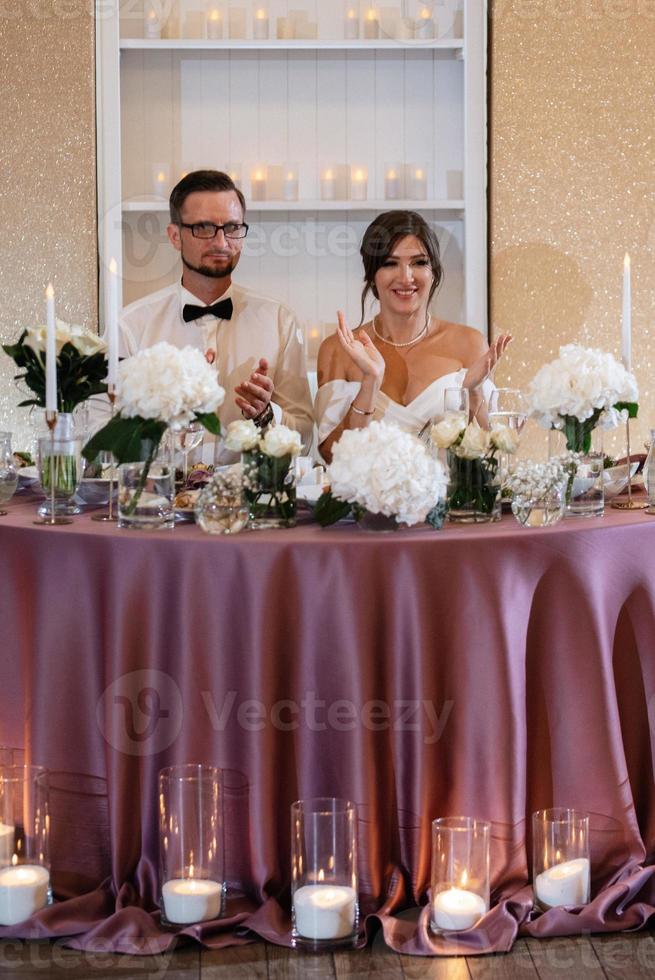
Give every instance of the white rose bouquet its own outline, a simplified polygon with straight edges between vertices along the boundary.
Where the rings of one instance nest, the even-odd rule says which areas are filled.
[[[104,341],[95,333],[79,325],[72,325],[57,319],[56,325],[57,383],[57,407],[59,412],[72,412],[76,406],[94,395],[105,393],[107,389],[104,381],[107,373],[106,347]],[[45,407],[46,326],[36,326],[23,331],[17,342],[11,345],[3,345],[3,349],[23,372],[15,376],[15,381],[24,382],[34,396],[20,402],[20,406],[34,406]]]
[[[436,448],[446,449],[450,474],[448,493],[448,505],[451,519],[472,520],[478,519],[483,520],[491,516],[499,491],[498,471],[499,463],[497,453],[514,454],[518,447],[519,437],[517,432],[504,425],[496,425],[489,431],[482,428],[475,419],[467,425],[461,415],[452,413],[433,425],[429,435]]]
[[[636,418],[638,393],[636,380],[614,356],[596,349],[589,349],[573,343],[560,348],[559,357],[539,370],[528,387],[529,412],[543,428],[563,429],[568,451],[586,453],[590,450],[592,430],[599,424],[602,428],[612,428],[627,416]]]
[[[287,527],[295,524],[296,504],[296,495],[292,465],[294,457],[300,453],[302,448],[300,434],[284,425],[270,426],[263,432],[250,420],[239,420],[230,424],[227,430],[225,442],[226,448],[242,454],[243,474],[246,500],[249,504],[251,527]]]
[[[441,527],[445,511],[443,504],[447,482],[445,470],[441,463],[429,455],[424,445],[414,436],[388,423],[374,421],[366,429],[346,430],[333,449],[333,459],[327,470],[330,492],[321,496],[315,512],[320,523],[325,526],[347,515],[352,510],[357,518],[365,511],[395,519],[397,524],[413,525],[427,520],[434,527]]]

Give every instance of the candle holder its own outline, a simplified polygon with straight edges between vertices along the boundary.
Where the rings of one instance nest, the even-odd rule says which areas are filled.
[[[0,926],[13,926],[26,920],[37,911],[52,902],[49,866],[49,845],[50,823],[48,805],[48,771],[38,766],[12,765],[0,769]]]
[[[627,500],[619,500],[617,496],[611,500],[610,506],[617,509],[624,510],[629,510],[646,509],[649,505],[648,500],[634,500],[632,496],[632,470],[630,440],[630,417],[626,418],[626,454],[628,478],[627,489]]]
[[[108,509],[106,513],[102,514],[93,515],[91,519],[96,522],[117,523],[118,517],[114,515],[113,510],[114,480],[114,458],[110,452],[109,475],[109,488]],[[108,385],[108,398],[110,402],[111,410],[111,419],[114,419],[115,409],[116,393],[114,385]]]
[[[434,820],[432,824],[432,866],[431,889],[432,894],[430,928],[435,933],[464,931],[473,928],[489,909],[489,856],[490,822],[468,817],[449,817]]]
[[[71,524],[72,520],[65,512],[81,480],[82,471],[81,458],[81,441],[65,434],[55,436],[57,424],[57,412],[46,411],[45,416],[50,435],[39,438],[38,442],[39,468],[39,476],[42,488],[48,492],[47,500],[38,511],[43,515],[34,524],[40,526],[50,526]]]
[[[357,937],[359,921],[356,824],[356,807],[352,802],[333,798],[316,798],[294,802],[291,807],[292,915],[292,945],[319,951],[336,946],[352,945]]]
[[[579,906],[588,904],[590,896],[589,818],[587,814],[568,808],[551,808],[535,812],[532,817],[533,843],[533,866],[532,871],[535,907],[543,911],[560,906]]]
[[[221,770],[210,766],[191,764],[162,769],[159,776],[160,868],[161,895],[160,902],[162,924],[173,928],[218,918],[223,914],[226,888],[224,872],[223,787]]]

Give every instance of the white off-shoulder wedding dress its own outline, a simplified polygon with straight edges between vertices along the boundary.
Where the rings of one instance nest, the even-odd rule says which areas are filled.
[[[418,395],[406,405],[399,404],[381,391],[376,396],[373,419],[394,423],[404,430],[417,435],[429,421],[442,413],[444,409],[444,391],[448,388],[460,387],[467,372],[465,367],[458,371],[447,374],[434,380]],[[344,419],[360,388],[360,381],[348,381],[337,379],[326,383],[319,388],[315,401],[315,416],[318,428],[318,444],[320,445]],[[493,382],[486,380],[481,388],[486,401],[494,387]]]

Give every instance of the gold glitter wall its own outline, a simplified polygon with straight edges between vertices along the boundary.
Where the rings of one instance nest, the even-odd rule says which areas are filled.
[[[44,287],[51,278],[56,291],[58,317],[97,328],[97,279],[95,155],[94,21],[84,0],[62,3],[44,1],[0,4],[0,90],[2,121],[0,148],[0,340],[15,340],[23,326],[45,321]],[[14,448],[27,448],[32,435],[27,409],[15,409],[19,397],[12,379],[13,363],[0,351],[0,428],[14,431]]]
[[[490,21],[490,176],[491,322],[494,333],[509,331],[516,337],[497,380],[521,387],[531,378],[540,364],[556,355],[560,344],[577,340],[620,354],[622,261],[626,249],[632,258],[633,330],[633,365],[640,387],[640,418],[634,442],[642,442],[655,422],[652,315],[655,286],[655,75],[652,64],[655,45],[655,4],[647,0],[493,0]]]

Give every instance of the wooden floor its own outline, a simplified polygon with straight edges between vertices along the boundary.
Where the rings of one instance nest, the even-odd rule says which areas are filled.
[[[64,949],[60,944],[0,941],[0,977],[24,980],[53,977],[81,980],[220,980],[344,980],[414,980],[420,978],[435,980],[546,980],[568,978],[575,980],[630,980],[655,976],[655,940],[649,931],[632,934],[603,935],[571,939],[518,940],[511,954],[468,958],[431,958],[399,956],[389,951],[381,940],[364,950],[314,956],[261,943],[209,952],[192,945],[160,956],[144,957],[104,954],[92,955]]]

